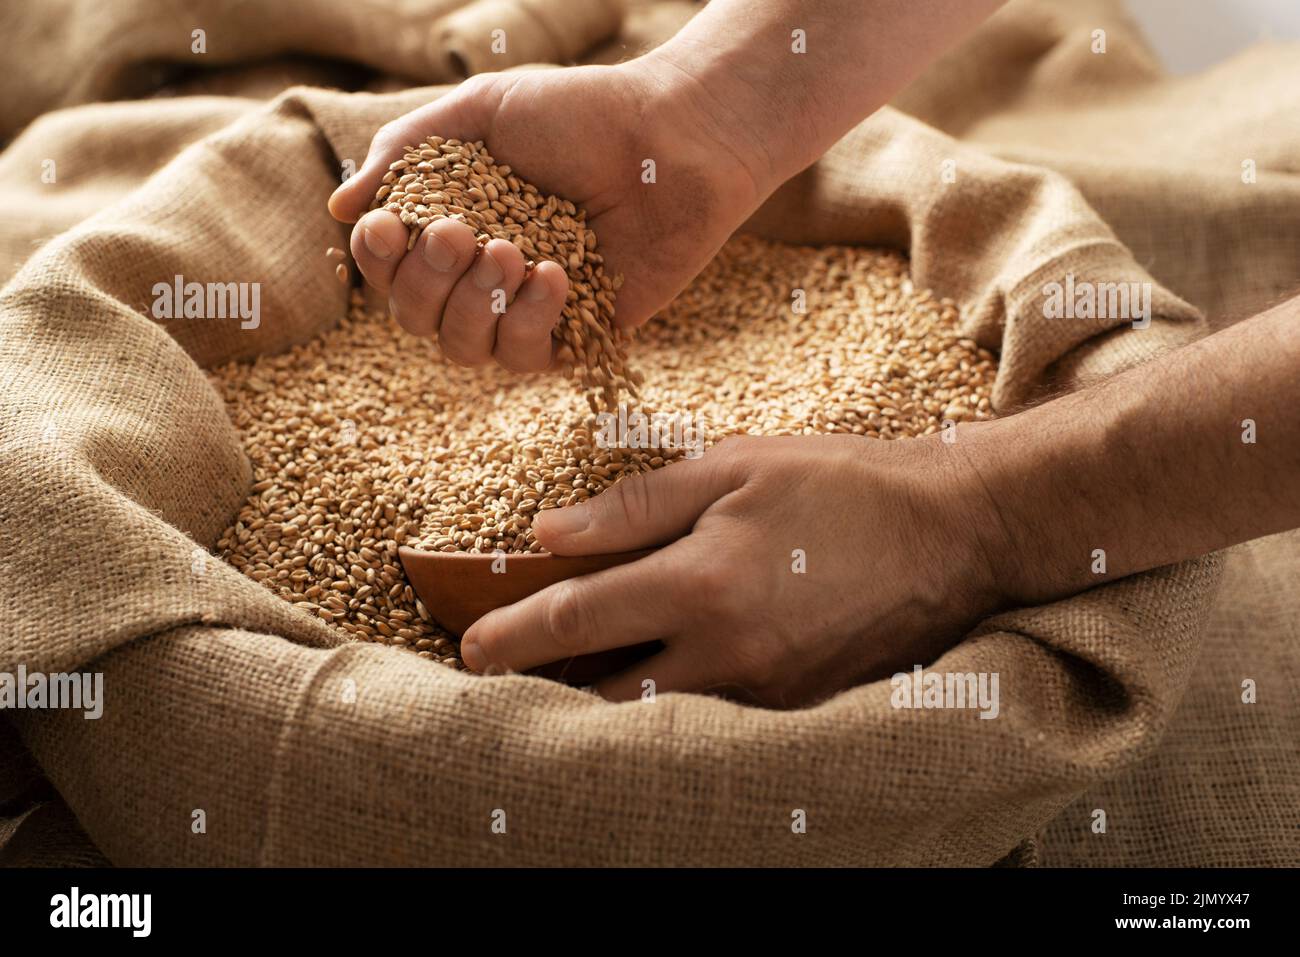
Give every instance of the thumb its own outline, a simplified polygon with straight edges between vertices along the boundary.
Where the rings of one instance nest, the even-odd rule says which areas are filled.
[[[552,553],[562,555],[606,554],[665,544],[690,532],[698,518],[714,503],[743,484],[743,475],[734,456],[705,455],[697,459],[680,461],[658,470],[624,479],[583,504],[538,512],[532,526],[540,544]]]
[[[480,124],[474,120],[482,104],[481,85],[468,81],[440,98],[386,124],[377,131],[372,140],[362,167],[340,185],[330,197],[328,207],[332,216],[341,222],[354,223],[367,212],[391,164],[400,159],[407,147],[416,147],[433,134],[448,139],[475,140],[481,133]]]

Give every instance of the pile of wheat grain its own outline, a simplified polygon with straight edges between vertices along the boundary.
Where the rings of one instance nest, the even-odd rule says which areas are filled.
[[[583,500],[625,476],[663,465],[681,450],[603,448],[595,438],[599,422],[568,382],[555,375],[518,376],[495,367],[467,369],[442,362],[435,343],[410,337],[385,315],[366,313],[359,301],[339,326],[290,352],[218,368],[212,373],[255,466],[255,491],[219,544],[223,556],[247,574],[357,638],[411,647],[424,656],[459,666],[455,645],[415,598],[396,559],[399,545],[482,552],[536,550],[529,525],[536,510]],[[649,323],[635,344],[638,362],[646,372],[642,401],[662,414],[692,415],[710,444],[731,433],[778,434],[845,432],[888,439],[934,433],[944,421],[988,417],[996,359],[959,334],[956,307],[912,286],[903,256],[852,247],[795,248],[739,235],[665,311]]]

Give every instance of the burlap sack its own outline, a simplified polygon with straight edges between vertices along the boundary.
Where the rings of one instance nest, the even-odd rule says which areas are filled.
[[[435,25],[432,41],[442,51],[449,79],[459,80],[478,73],[496,71],[531,63],[567,63],[617,34],[625,12],[625,0],[568,0],[564,4],[542,0],[474,0],[469,4],[442,17]]]
[[[0,88],[0,137],[10,136],[44,112],[74,104],[144,96],[186,75],[292,56],[334,58],[425,82],[450,79],[441,49],[431,41],[437,19],[463,6],[467,0],[365,0],[321,3],[316,0],[281,0],[267,4],[246,4],[224,0],[192,0],[164,5],[143,0],[87,6],[77,0],[44,0],[39,4],[6,4],[0,8],[0,28],[8,79]]]
[[[1296,690],[1300,683],[1300,535],[1290,531],[1228,551],[1219,595],[1204,627],[1199,658],[1184,697],[1158,749],[1135,766],[1090,789],[1051,823],[1042,842],[1041,863],[1052,866],[1149,866],[1156,863],[1208,866],[1296,866],[1300,861],[1300,723]],[[1243,680],[1255,681],[1259,698],[1253,705],[1242,702]],[[1106,810],[1109,827],[1105,836],[1093,832],[1094,811]]]
[[[220,563],[196,559],[196,548],[211,545],[248,489],[248,466],[202,367],[289,346],[337,320],[345,299],[319,252],[347,235],[323,210],[344,160],[360,160],[374,126],[439,92],[426,89],[378,98],[296,88],[265,106],[229,99],[85,107],[33,124],[4,155],[0,181],[39,197],[29,159],[65,155],[71,131],[98,129],[104,152],[135,150],[144,185],[80,222],[95,206],[61,210],[69,228],[38,250],[0,294],[0,381],[4,381],[0,566],[0,670],[103,670],[109,701],[99,722],[60,712],[12,714],[30,754],[107,858],[118,864],[535,863],[994,863],[1039,830],[1082,790],[1153,754],[1186,689],[1214,598],[1220,560],[1214,557],[1117,582],[1050,606],[1011,612],[989,620],[933,667],[1001,674],[1001,717],[987,722],[968,712],[892,710],[888,683],[861,686],[811,710],[778,714],[699,696],[661,695],[655,704],[612,705],[537,678],[472,679],[386,648],[348,643]],[[1039,291],[1049,277],[1144,282],[1150,278],[1064,176],[1042,167],[1004,162],[890,109],[863,124],[756,216],[752,228],[784,239],[897,245],[910,250],[917,280],[960,302],[969,334],[1003,354],[995,396],[999,409],[1134,364],[1203,331],[1194,308],[1157,286],[1151,327],[1044,320]],[[143,314],[153,282],[174,276],[263,283],[263,324],[254,331],[220,320],[157,322]],[[1075,13],[1029,5],[1004,12],[989,30],[1031,35],[1042,62],[1005,64],[1027,87],[1078,72]],[[180,153],[155,172],[159,152],[128,138],[153,115]],[[11,261],[43,234],[13,228],[5,238]],[[1154,203],[1162,228],[1190,212]],[[792,810],[807,812],[808,834],[790,832]],[[495,809],[507,812],[508,835],[491,832]],[[207,812],[207,834],[191,832],[192,812]],[[959,183],[939,179],[950,160]],[[1134,35],[1117,19],[1111,37]]]

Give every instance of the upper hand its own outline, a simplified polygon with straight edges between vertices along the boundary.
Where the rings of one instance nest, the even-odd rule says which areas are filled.
[[[382,127],[373,139],[364,166],[332,195],[329,209],[338,220],[355,223],[350,248],[365,281],[388,297],[399,324],[413,334],[439,337],[446,358],[464,365],[481,365],[493,358],[515,372],[546,369],[552,358],[550,333],[559,318],[569,283],[563,267],[543,262],[526,275],[523,253],[506,240],[494,240],[479,251],[471,227],[451,219],[431,223],[408,254],[407,229],[394,214],[381,209],[367,212],[388,166],[410,145],[417,145],[430,135],[484,142],[495,159],[538,187],[586,208],[608,273],[625,277],[616,303],[619,326],[638,326],[664,305],[696,275],[770,190],[757,185],[754,173],[730,147],[724,121],[700,111],[681,77],[646,59],[612,67],[594,66],[478,75],[437,100]],[[490,309],[494,288],[506,291],[507,312],[499,317]],[[646,160],[654,161],[654,182],[645,182]]]

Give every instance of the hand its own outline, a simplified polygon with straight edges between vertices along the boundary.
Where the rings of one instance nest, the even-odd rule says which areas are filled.
[[[586,209],[608,272],[625,276],[616,306],[619,326],[640,325],[684,287],[776,184],[756,182],[758,166],[749,167],[730,144],[748,139],[727,129],[733,119],[706,113],[689,79],[656,60],[643,59],[612,67],[595,66],[479,75],[437,100],[383,127],[375,136],[362,169],[339,188],[329,201],[332,214],[343,222],[354,222],[351,251],[368,284],[390,295],[390,304],[401,326],[416,335],[438,335],[449,360],[475,366],[494,358],[515,372],[546,369],[552,358],[550,331],[560,317],[568,282],[560,265],[541,263],[526,277],[523,255],[511,243],[496,239],[478,251],[470,226],[447,219],[430,224],[408,254],[406,228],[392,212],[368,209],[390,163],[429,135],[483,141],[496,160],[511,166],[519,176]],[[503,288],[512,302],[500,318],[490,310],[492,289]],[[656,182],[642,182],[643,162],[655,161]],[[495,335],[483,335],[483,324],[495,324]]]
[[[886,441],[847,436],[728,438],[700,458],[620,482],[585,504],[538,514],[534,524],[539,542],[556,554],[599,554],[672,543],[639,561],[557,584],[483,617],[466,632],[460,652],[467,666],[476,671],[523,671],[555,660],[658,639],[666,650],[598,683],[595,690],[613,701],[639,697],[644,679],[654,680],[656,691],[716,691],[779,707],[809,704],[854,684],[931,661],[1000,603],[986,558],[999,524],[983,486],[954,447],[934,438]]]

